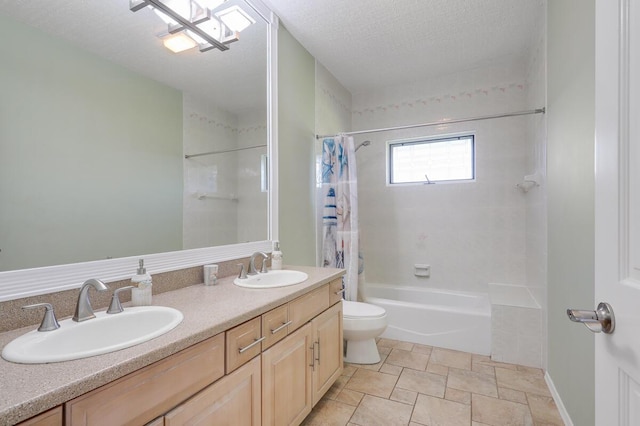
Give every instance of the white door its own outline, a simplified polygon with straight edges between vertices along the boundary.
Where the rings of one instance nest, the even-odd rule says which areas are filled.
[[[616,324],[613,334],[599,334],[595,336],[595,351],[596,375],[595,386],[596,408],[596,425],[640,425],[640,2],[636,0],[596,0],[596,177],[595,198],[596,202],[595,227],[596,248],[595,257],[595,294],[597,302],[607,302],[612,306]]]

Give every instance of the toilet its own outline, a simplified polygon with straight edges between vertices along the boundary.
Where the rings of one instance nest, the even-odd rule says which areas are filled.
[[[381,359],[376,344],[375,338],[384,332],[387,326],[387,317],[385,309],[368,303],[349,301],[343,300],[343,336],[346,343],[346,349],[345,362],[357,364],[377,364]]]

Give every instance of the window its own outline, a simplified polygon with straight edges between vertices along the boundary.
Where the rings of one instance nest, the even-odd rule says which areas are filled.
[[[446,137],[404,141],[394,141],[388,142],[388,184],[407,184],[443,182],[473,180],[475,176],[475,151],[473,134],[464,136]]]

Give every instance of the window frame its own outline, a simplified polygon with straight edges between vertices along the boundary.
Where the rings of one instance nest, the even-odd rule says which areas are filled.
[[[476,160],[477,156],[476,147],[476,136],[475,132],[461,132],[452,134],[443,134],[428,136],[390,140],[386,141],[386,186],[391,187],[414,185],[441,184],[470,183],[476,181],[477,175]],[[393,146],[402,145],[424,144],[459,140],[471,138],[472,156],[471,162],[472,172],[472,178],[468,179],[436,180],[438,181],[423,181],[395,183],[391,181],[393,170],[393,156],[392,152]]]

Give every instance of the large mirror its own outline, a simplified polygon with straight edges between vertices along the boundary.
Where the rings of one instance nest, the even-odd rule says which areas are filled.
[[[229,49],[200,52],[197,47],[175,54],[162,45],[169,28],[148,6],[133,13],[129,0],[89,0],[66,2],[0,0],[0,33],[4,42],[0,44],[0,204],[0,272],[15,270],[269,240],[268,160],[270,133],[269,114],[269,16],[254,1],[228,0],[223,6],[240,6],[254,23],[239,33],[238,40],[226,45]]]

